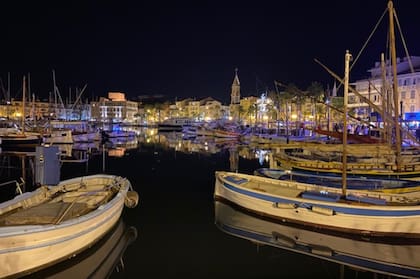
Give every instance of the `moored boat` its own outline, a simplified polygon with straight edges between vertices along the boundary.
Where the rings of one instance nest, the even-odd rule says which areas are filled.
[[[347,178],[347,189],[352,190],[363,190],[383,192],[394,193],[403,193],[409,195],[420,196],[420,181],[407,180],[401,179],[391,179],[369,178],[365,176],[351,176]],[[259,168],[254,171],[253,174],[275,179],[287,180],[310,184],[321,185],[325,187],[330,187],[334,189],[341,189],[342,185],[342,175],[335,173],[318,173],[304,172],[296,170],[286,170],[275,168]]]
[[[118,176],[102,174],[66,179],[55,186],[41,186],[37,190],[20,194],[13,199],[0,204],[0,266],[0,277],[17,277],[46,267],[73,256],[91,246],[105,235],[116,223],[120,217],[124,206],[133,207],[137,205],[139,195],[133,190],[129,180]]]
[[[176,131],[181,132],[185,126],[191,126],[193,122],[193,120],[189,118],[168,118],[170,119],[166,119],[161,122],[158,123],[158,131]]]
[[[420,239],[420,198],[410,197],[400,194],[390,194],[365,191],[348,191],[345,195],[341,191],[319,185],[315,185],[286,180],[280,180],[247,174],[221,171],[216,171],[214,195],[216,199],[227,200],[241,207],[258,214],[287,222],[319,228],[326,230],[373,237],[388,237]]]

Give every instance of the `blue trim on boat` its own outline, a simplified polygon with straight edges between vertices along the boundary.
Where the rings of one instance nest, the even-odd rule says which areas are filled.
[[[348,200],[354,201],[367,203],[379,205],[384,205],[386,204],[386,200],[384,199],[382,199],[370,197],[356,196],[357,195],[348,194],[346,197],[347,201]]]
[[[249,179],[244,178],[240,178],[233,176],[226,176],[225,179],[236,184],[241,184],[249,181],[247,180]]]
[[[268,201],[275,203],[282,203],[295,204],[299,207],[309,208],[313,206],[319,206],[331,209],[337,213],[349,214],[353,215],[372,216],[391,216],[395,217],[402,216],[415,216],[420,215],[420,209],[410,210],[405,210],[391,211],[386,209],[382,210],[381,209],[357,208],[352,208],[336,206],[330,206],[323,204],[314,203],[309,200],[299,203],[300,201],[296,199],[292,199],[282,198],[271,196],[266,194],[253,192],[248,190],[238,188],[235,186],[222,181],[223,185],[227,188],[235,192],[252,197],[258,199]]]

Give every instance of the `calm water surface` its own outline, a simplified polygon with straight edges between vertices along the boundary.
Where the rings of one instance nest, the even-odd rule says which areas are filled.
[[[215,203],[213,196],[215,170],[231,170],[232,158],[238,162],[237,167],[240,172],[252,173],[255,169],[267,165],[256,159],[246,159],[241,156],[230,156],[235,147],[221,149],[213,154],[205,154],[194,152],[176,151],[158,143],[148,144],[140,143],[136,148],[125,150],[124,155],[120,157],[111,157],[106,153],[93,155],[87,163],[64,163],[61,168],[62,179],[88,174],[102,173],[104,166],[106,173],[127,177],[140,196],[140,203],[135,209],[125,208],[121,220],[113,231],[88,251],[72,259],[27,277],[28,278],[97,278],[390,278],[387,276],[345,266],[341,264],[294,252],[289,249],[281,249],[273,246],[292,248],[298,247],[305,252],[306,247],[287,236],[279,237],[278,233],[286,229],[273,225],[276,233],[270,231],[271,224],[238,211],[228,205]],[[243,220],[244,226],[239,229],[232,226]],[[263,229],[267,229],[267,235],[260,234]],[[275,245],[267,245],[267,241],[271,244],[275,239]]]

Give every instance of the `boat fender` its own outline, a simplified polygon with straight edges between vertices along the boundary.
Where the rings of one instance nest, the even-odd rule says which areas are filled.
[[[333,210],[329,208],[320,207],[316,206],[312,206],[312,208],[311,208],[313,212],[321,214],[330,216],[334,215],[334,210]]]
[[[139,200],[139,196],[137,192],[135,191],[128,191],[127,193],[124,202],[126,207],[127,206],[129,208],[133,208],[137,206]]]
[[[285,203],[277,202],[273,203],[273,205],[274,208],[285,209],[294,209],[298,207],[296,204],[292,203]]]

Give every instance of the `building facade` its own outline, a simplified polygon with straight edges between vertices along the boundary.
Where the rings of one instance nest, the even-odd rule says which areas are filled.
[[[398,110],[403,119],[416,121],[420,121],[420,57],[413,56],[409,58],[397,59],[398,101]],[[382,109],[388,107],[393,106],[394,100],[393,96],[388,92],[392,92],[392,88],[393,80],[391,74],[391,67],[389,62],[382,68],[380,62],[376,62],[374,67],[369,70],[371,74],[368,79],[358,80],[353,84],[357,92],[375,105]],[[354,93],[349,91],[349,99],[348,107],[353,110],[354,114],[364,120],[377,120],[370,117],[376,115],[374,109],[365,101]],[[411,115],[415,115],[409,119]]]

